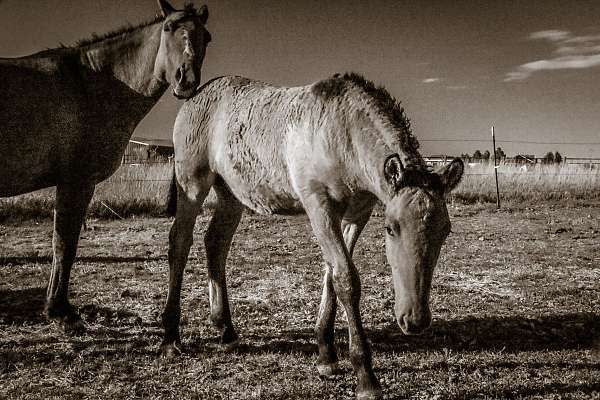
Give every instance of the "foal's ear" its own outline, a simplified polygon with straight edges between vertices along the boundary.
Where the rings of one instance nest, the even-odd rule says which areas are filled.
[[[176,9],[169,4],[167,0],[158,0],[158,4],[161,9],[162,17],[166,17],[170,14],[176,11]]]
[[[464,165],[463,161],[459,158],[454,158],[451,163],[443,167],[436,172],[439,176],[442,182],[444,193],[446,194],[453,190],[457,186],[461,179],[463,175],[464,169]]]
[[[384,163],[384,176],[389,185],[391,186],[394,191],[397,189],[402,177],[404,171],[404,167],[402,163],[398,154],[394,154],[387,157]]]
[[[202,5],[198,11],[197,14],[200,20],[203,24],[206,24],[209,14],[207,5]]]

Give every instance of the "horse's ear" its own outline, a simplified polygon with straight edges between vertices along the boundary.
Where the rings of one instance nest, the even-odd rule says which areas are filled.
[[[443,167],[436,172],[440,177],[444,189],[444,193],[446,194],[453,190],[457,186],[461,179],[463,175],[464,171],[464,165],[463,161],[459,158],[454,158],[451,163]]]
[[[198,11],[197,14],[200,20],[203,24],[206,24],[209,14],[207,5],[202,5]]]
[[[396,191],[402,178],[404,167],[402,163],[398,154],[394,154],[387,157],[384,163],[384,176],[389,185]]]
[[[170,14],[176,11],[176,9],[169,4],[167,0],[158,0],[158,4],[161,10],[162,16],[166,17]]]

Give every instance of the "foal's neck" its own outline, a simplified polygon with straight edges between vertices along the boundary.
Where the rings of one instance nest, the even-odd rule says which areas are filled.
[[[154,67],[161,40],[161,24],[158,23],[142,27],[135,31],[111,38],[86,46],[81,49],[81,60],[83,65],[97,73],[108,73],[115,79],[119,81],[139,95],[158,99],[168,87],[168,83],[163,81],[154,75]]]

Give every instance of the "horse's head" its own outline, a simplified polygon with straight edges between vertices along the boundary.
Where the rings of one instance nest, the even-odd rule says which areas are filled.
[[[398,324],[405,334],[418,334],[431,325],[431,313],[429,307],[429,296],[433,271],[436,265],[442,244],[450,232],[450,222],[444,196],[456,186],[462,177],[464,167],[461,160],[457,159],[437,172],[431,172],[421,168],[403,167],[400,157],[396,154],[387,158],[384,167],[384,175],[394,194],[386,207],[385,218],[387,259],[392,269],[395,297],[395,313]]]
[[[208,17],[208,9],[203,5],[198,11],[189,5],[183,10],[176,10],[165,0],[158,0],[164,19],[160,45],[155,64],[155,74],[171,84],[174,95],[179,98],[189,98],[193,96],[199,86],[201,78],[201,69],[207,46],[211,39],[209,32],[204,28]]]

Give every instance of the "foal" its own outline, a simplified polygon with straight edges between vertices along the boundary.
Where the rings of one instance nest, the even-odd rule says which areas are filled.
[[[319,351],[318,369],[321,374],[333,374],[337,368],[337,357],[333,338],[337,299],[344,308],[349,326],[350,358],[358,380],[357,391],[358,398],[380,398],[381,388],[372,368],[371,353],[362,324],[359,306],[360,279],[352,258],[353,248],[378,199],[385,205],[386,251],[394,282],[396,319],[405,334],[419,333],[430,325],[429,295],[433,271],[442,245],[451,228],[444,196],[458,184],[463,172],[463,163],[458,158],[437,173],[429,171],[418,151],[418,142],[411,134],[409,122],[399,104],[383,89],[355,74],[330,78],[305,87],[277,87],[240,77],[221,77],[208,82],[195,97],[184,104],[177,117],[174,128],[176,192],[176,217],[170,232],[169,260],[170,268],[169,293],[163,316],[165,332],[162,350],[166,356],[179,353],[180,293],[184,268],[192,241],[193,227],[203,202],[211,187],[216,191],[218,202],[205,237],[208,270],[211,320],[220,329],[222,343],[230,345],[236,342],[237,335],[232,324],[225,279],[225,263],[232,239],[245,206],[262,214],[287,214],[304,210],[308,215],[313,231],[319,242],[326,265],[322,297],[316,328]]]

